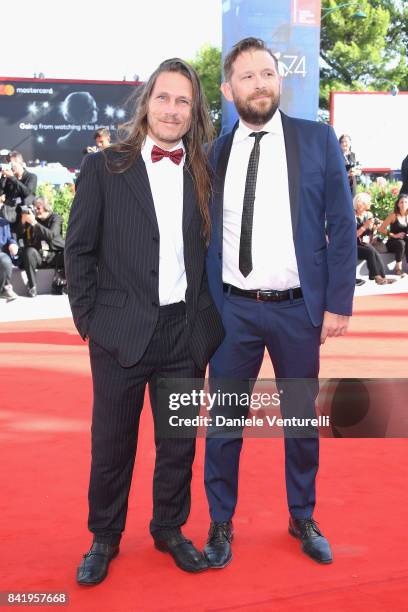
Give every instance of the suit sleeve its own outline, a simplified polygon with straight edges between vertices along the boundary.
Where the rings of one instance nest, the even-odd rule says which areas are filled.
[[[325,193],[326,209],[326,218],[328,241],[328,282],[326,298],[326,310],[332,313],[351,316],[355,284],[355,279],[357,259],[356,230],[356,224],[349,184],[341,151],[335,134],[332,128],[328,126],[326,157]]]
[[[75,324],[82,338],[86,338],[90,320],[95,304],[97,284],[98,238],[101,230],[103,210],[103,199],[99,176],[98,176],[95,156],[87,155],[83,161],[76,187],[76,192],[70,212],[65,245],[65,269],[69,299]]]

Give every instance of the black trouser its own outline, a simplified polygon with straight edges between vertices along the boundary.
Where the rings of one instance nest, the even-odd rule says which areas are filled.
[[[54,251],[49,252],[47,260],[43,261],[41,254],[35,247],[24,247],[22,254],[22,265],[27,275],[29,288],[36,286],[36,269],[41,268],[54,268],[59,270],[64,268],[64,255],[63,251],[53,252]]]
[[[3,291],[5,285],[10,284],[11,280],[12,270],[12,262],[10,257],[5,253],[0,251],[0,292]]]
[[[155,428],[156,459],[153,483],[153,517],[149,527],[153,536],[184,525],[190,512],[190,488],[195,450],[195,437],[176,439],[158,435],[159,409],[165,410],[169,408],[158,403],[157,396],[157,383],[160,378],[196,378],[201,383],[205,373],[196,367],[190,355],[185,313],[185,304],[183,303],[160,307],[159,321],[144,356],[135,366],[123,368],[112,355],[90,339],[89,343],[94,395],[92,426],[92,459],[89,492],[89,515],[88,526],[97,542],[118,543],[125,526],[130,488],[137,446],[139,419],[143,406],[145,387],[148,382]]]
[[[357,247],[357,251],[358,259],[362,260],[366,260],[369,273],[369,279],[372,280],[377,276],[385,277],[385,269],[380,255],[376,249],[372,245],[368,244],[358,244]]]
[[[408,237],[403,238],[405,239],[389,238],[386,244],[388,252],[395,254],[395,260],[397,263],[402,262],[403,257],[405,253],[405,256],[408,263],[408,248],[407,250]]]

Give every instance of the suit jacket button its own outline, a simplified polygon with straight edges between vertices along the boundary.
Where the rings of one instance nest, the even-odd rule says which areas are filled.
[[[153,236],[153,238],[152,238],[154,242],[157,242],[155,243],[159,242],[159,238],[157,236]]]
[[[157,271],[155,270],[151,270],[151,275],[155,277],[157,276]]]
[[[156,307],[160,306],[159,305],[157,302],[153,301],[152,302],[152,306]]]

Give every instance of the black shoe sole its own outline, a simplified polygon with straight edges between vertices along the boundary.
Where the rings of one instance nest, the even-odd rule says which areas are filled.
[[[317,558],[312,556],[305,551],[302,545],[302,552],[311,559],[318,563],[325,565],[327,564],[331,564],[333,561],[333,559],[327,560],[321,560]],[[297,534],[289,528],[288,527],[288,531],[290,535],[299,541],[301,541],[301,537],[300,539]]]
[[[109,568],[110,562],[117,557],[120,551],[118,550],[110,559],[105,573],[104,574],[100,579],[96,581],[92,581],[82,582],[77,578],[77,584],[80,586],[94,586],[100,584],[107,577]]]
[[[163,553],[166,553],[170,555],[173,559],[175,563],[180,569],[189,573],[199,573],[205,571],[206,571],[210,568],[208,566],[206,567],[194,569],[195,568],[187,568],[181,565],[178,561],[173,555],[169,549],[166,545],[155,542],[154,541],[154,545],[157,550]]]

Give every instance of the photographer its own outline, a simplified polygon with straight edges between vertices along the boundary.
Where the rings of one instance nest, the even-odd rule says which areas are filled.
[[[406,275],[402,272],[402,261],[404,254],[408,262],[408,195],[404,193],[400,193],[394,207],[394,211],[390,213],[378,229],[379,232],[388,234],[388,239],[386,245],[388,252],[395,254],[395,266],[394,273],[402,277]]]
[[[10,224],[12,233],[15,235],[18,219],[20,207],[24,205],[27,206],[31,205],[34,199],[37,185],[37,175],[28,172],[25,168],[25,164],[22,155],[16,151],[12,151],[9,156],[11,169],[1,167],[0,191],[4,204],[0,212],[0,216],[7,220]]]
[[[369,280],[375,280],[376,284],[383,285],[393,283],[396,279],[389,279],[385,278],[385,268],[380,255],[376,249],[371,244],[372,237],[376,230],[378,222],[373,216],[369,209],[371,205],[371,197],[369,193],[358,193],[353,200],[353,205],[355,210],[357,229],[357,249],[358,259],[362,260],[366,260],[369,273]]]
[[[16,258],[18,251],[18,246],[15,240],[11,237],[10,226],[8,222],[4,218],[0,217],[0,298],[9,301],[16,299],[17,295],[13,290],[11,283],[12,265],[12,259]],[[2,202],[0,199],[0,211],[2,207]]]
[[[346,169],[349,179],[350,189],[353,197],[355,196],[357,187],[357,177],[361,176],[361,168],[360,163],[356,161],[356,157],[354,153],[351,149],[351,138],[346,134],[342,134],[339,139],[339,143],[343,153],[345,164]]]
[[[19,240],[23,242],[21,267],[26,271],[29,286],[28,295],[33,298],[37,295],[36,278],[36,268],[46,268],[55,267],[56,273],[53,283],[53,289],[64,283],[64,249],[65,243],[62,237],[62,226],[63,220],[61,216],[52,212],[52,208],[46,197],[42,196],[34,199],[35,216],[31,207],[23,206],[21,210],[21,223],[19,227]]]

